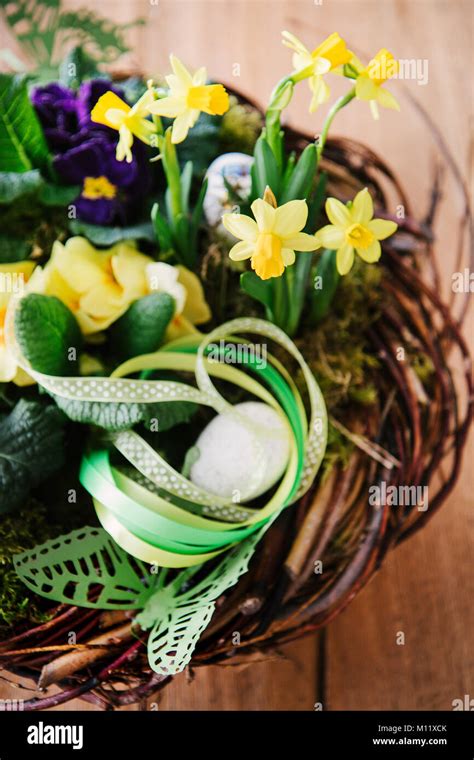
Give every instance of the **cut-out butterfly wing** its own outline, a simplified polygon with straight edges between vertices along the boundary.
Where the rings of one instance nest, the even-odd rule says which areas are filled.
[[[150,633],[148,641],[148,657],[151,668],[157,673],[165,675],[172,675],[182,671],[188,664],[201,635],[209,623],[214,612],[216,600],[228,589],[236,583],[243,573],[247,571],[249,562],[264,531],[268,528],[268,523],[263,529],[244,541],[238,546],[202,580],[186,591],[179,593],[180,585],[179,578],[155,594],[150,601],[159,613]],[[181,574],[185,580],[186,571]],[[140,615],[135,619],[140,623]]]
[[[106,531],[100,528],[86,527],[49,541],[30,550],[14,556],[14,565],[17,574],[32,591],[57,602],[98,609],[135,609],[143,607],[153,590],[150,586],[154,581],[146,565],[130,556],[115,543]]]

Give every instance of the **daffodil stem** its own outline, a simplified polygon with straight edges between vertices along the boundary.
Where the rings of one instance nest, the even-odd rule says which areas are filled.
[[[164,137],[159,141],[160,151],[169,191],[170,203],[170,209],[174,221],[178,215],[182,213],[181,186],[181,174],[176,149],[171,140],[171,130],[167,129]]]
[[[329,130],[334,119],[337,113],[349,103],[355,96],[355,88],[354,88],[348,92],[348,93],[337,100],[329,111],[323,126],[317,147],[317,160],[318,166],[326,143]]]

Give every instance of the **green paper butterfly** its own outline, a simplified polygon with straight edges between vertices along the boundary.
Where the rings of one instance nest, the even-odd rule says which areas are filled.
[[[29,589],[40,595],[58,602],[96,609],[126,609],[141,610],[133,620],[145,630],[151,629],[148,640],[148,656],[150,667],[160,675],[173,675],[183,670],[189,662],[200,636],[211,620],[217,599],[245,573],[258,542],[271,523],[242,542],[203,578],[193,584],[193,578],[204,565],[199,565],[180,572],[167,584],[168,569],[154,568],[126,554],[102,528],[85,527],[37,546],[13,557],[16,572]]]

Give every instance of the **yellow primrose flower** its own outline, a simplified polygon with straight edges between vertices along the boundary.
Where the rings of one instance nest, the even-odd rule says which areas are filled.
[[[133,301],[147,294],[146,267],[152,262],[151,258],[139,252],[131,242],[121,242],[106,250],[96,250],[85,238],[77,236],[69,239],[64,245],[58,241],[54,243],[51,257],[43,270],[37,268],[31,286],[37,292],[56,296],[69,307],[75,316],[84,334],[88,335],[104,330],[124,313]]]
[[[315,235],[318,245],[337,251],[336,263],[339,274],[344,275],[348,273],[353,266],[354,258],[354,250],[366,263],[373,263],[379,260],[381,253],[380,240],[384,240],[395,232],[398,225],[392,221],[380,219],[373,219],[373,203],[367,187],[356,195],[352,203],[345,205],[340,201],[334,198],[328,198],[325,206],[327,215],[331,223],[317,231]]]
[[[369,63],[367,67],[363,68],[361,62],[354,58],[352,62],[355,68],[358,72],[358,77],[355,86],[356,95],[357,99],[369,102],[374,119],[379,119],[378,105],[387,108],[398,110],[400,109],[398,102],[394,96],[382,86],[387,80],[396,75],[398,68],[398,63],[389,51],[384,48],[382,48]]]
[[[322,104],[327,101],[330,95],[330,90],[323,78],[324,74],[334,71],[351,60],[353,55],[347,48],[345,43],[338,33],[333,33],[311,52],[291,33],[283,31],[283,44],[294,51],[292,64],[295,70],[299,73],[301,78],[308,78],[312,97],[310,108],[310,112],[314,112]]]
[[[181,143],[187,136],[189,129],[193,127],[202,112],[212,115],[223,115],[229,108],[229,97],[224,87],[220,84],[206,85],[207,73],[203,66],[192,75],[177,57],[170,55],[170,61],[174,73],[166,77],[170,92],[169,96],[155,100],[148,106],[150,113],[175,119],[172,131],[172,143]]]
[[[229,213],[223,215],[222,223],[229,232],[242,241],[233,246],[229,255],[234,262],[251,258],[251,267],[262,280],[281,276],[286,266],[293,264],[295,260],[295,251],[314,251],[318,246],[314,236],[301,232],[307,222],[308,210],[305,200],[292,200],[277,208],[273,194],[267,187],[264,198],[269,198],[271,202],[264,199],[257,199],[250,206],[255,219],[245,215]]]
[[[117,161],[121,161],[125,158],[129,164],[132,160],[131,148],[133,144],[134,136],[147,144],[151,144],[153,135],[157,132],[155,126],[147,117],[149,114],[148,105],[153,102],[154,96],[152,91],[150,87],[132,108],[111,90],[107,92],[99,98],[91,113],[92,121],[105,125],[120,132],[116,152]]]
[[[17,263],[5,264],[0,264],[0,382],[14,382],[18,385],[26,385],[35,382],[17,364],[13,355],[8,349],[5,340],[5,329],[7,310],[12,301],[12,296],[21,293],[30,278],[35,267],[35,263],[31,261],[22,261]]]
[[[193,326],[209,321],[211,317],[211,311],[205,299],[203,288],[199,278],[191,271],[182,265],[172,266],[163,262],[154,262],[146,266],[146,276],[149,292],[167,292],[174,298],[176,305],[175,314],[167,329],[166,340],[173,340],[181,336],[197,331]]]

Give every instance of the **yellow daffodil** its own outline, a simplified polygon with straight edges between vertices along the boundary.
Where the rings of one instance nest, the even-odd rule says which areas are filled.
[[[167,329],[166,340],[173,340],[183,335],[196,332],[194,325],[206,323],[211,317],[211,311],[205,299],[204,292],[200,280],[193,272],[181,265],[173,266],[163,262],[153,262],[146,267],[146,275],[149,292],[167,292],[174,298],[176,305],[175,315]]]
[[[330,90],[322,76],[329,72],[334,72],[352,59],[353,53],[348,50],[344,41],[337,32],[332,34],[311,52],[304,46],[302,42],[291,33],[283,31],[283,44],[294,51],[292,63],[295,71],[299,73],[299,78],[308,78],[312,97],[310,108],[310,112],[314,112],[322,104],[327,101],[330,95]]]
[[[149,113],[149,105],[153,102],[154,96],[152,91],[150,87],[132,108],[111,90],[107,92],[99,98],[91,113],[92,121],[105,125],[120,132],[116,152],[117,161],[121,161],[125,158],[129,164],[132,160],[131,148],[133,144],[134,136],[147,144],[151,144],[153,135],[157,132],[155,126],[147,117]]]
[[[13,355],[9,350],[5,341],[5,327],[7,310],[12,301],[12,296],[21,292],[30,278],[35,267],[34,261],[23,261],[18,263],[0,264],[0,382],[14,382],[18,385],[26,385],[34,382],[17,364]]]
[[[373,218],[373,203],[367,187],[356,195],[352,203],[346,205],[334,198],[328,198],[326,202],[326,212],[331,224],[320,229],[315,235],[318,245],[337,251],[336,263],[339,274],[344,275],[348,273],[353,265],[355,251],[366,263],[373,263],[379,260],[381,253],[380,240],[384,240],[395,232],[398,225],[392,221]]]
[[[397,110],[400,108],[397,100],[390,92],[382,87],[387,80],[396,75],[398,68],[398,63],[389,51],[383,48],[375,55],[366,68],[364,68],[358,59],[353,59],[352,63],[358,74],[355,86],[356,97],[360,100],[369,102],[374,120],[379,118],[378,105],[387,108]]]
[[[245,215],[229,213],[223,215],[222,220],[224,226],[233,236],[242,240],[231,248],[229,257],[235,261],[250,259],[252,268],[262,280],[281,276],[286,266],[293,264],[295,260],[295,251],[315,251],[318,245],[313,236],[302,232],[307,220],[308,212],[306,200],[292,200],[277,208],[273,194],[267,189],[264,198],[269,198],[271,202],[264,199],[257,199],[250,206],[255,219]]]
[[[153,101],[149,106],[149,111],[153,114],[174,119],[172,134],[172,143],[181,143],[187,136],[189,129],[193,127],[202,112],[212,115],[222,115],[229,109],[229,97],[224,87],[220,84],[206,85],[207,74],[205,68],[199,69],[192,75],[177,57],[170,55],[170,61],[174,73],[166,77],[170,92],[169,96]]]
[[[146,266],[152,262],[151,258],[141,253],[129,242],[121,242],[106,250],[96,250],[84,237],[72,237],[64,245],[58,241],[54,243],[51,257],[43,270],[37,269],[32,286],[38,292],[56,296],[68,306],[75,316],[84,334],[89,335],[105,329],[123,314],[133,301],[147,294]]]

